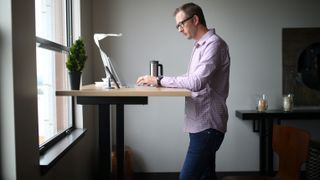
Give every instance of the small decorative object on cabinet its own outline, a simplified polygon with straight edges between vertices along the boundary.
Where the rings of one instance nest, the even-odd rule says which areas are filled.
[[[66,64],[67,69],[69,70],[69,74],[71,87],[72,90],[79,90],[80,88],[80,83],[82,71],[83,69],[87,58],[85,49],[84,42],[83,38],[79,37],[79,39],[74,42],[70,48]]]
[[[284,95],[283,98],[283,110],[287,112],[290,111],[292,111],[293,107],[293,94],[287,94],[289,95]]]
[[[257,111],[260,112],[265,112],[267,110],[268,106],[267,99],[265,94],[262,94],[262,95],[258,97],[257,107]]]

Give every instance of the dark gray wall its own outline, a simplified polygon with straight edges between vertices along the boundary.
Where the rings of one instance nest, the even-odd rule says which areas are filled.
[[[10,178],[8,177],[16,178],[16,170],[14,140],[14,134],[13,95],[13,83],[12,60],[12,43],[11,10],[11,5],[10,1],[2,1],[0,8],[0,60],[0,122],[0,172],[1,178]]]

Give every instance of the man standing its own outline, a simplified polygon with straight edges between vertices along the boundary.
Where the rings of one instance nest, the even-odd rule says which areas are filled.
[[[186,38],[195,40],[188,71],[185,75],[174,77],[155,77],[147,75],[139,77],[137,81],[137,85],[147,85],[190,89],[188,90],[192,91],[192,97],[186,97],[185,108],[185,121],[184,130],[189,133],[190,142],[184,163],[180,175],[180,180],[185,180],[216,179],[215,170],[215,158],[216,152],[219,148],[223,140],[226,129],[228,117],[228,112],[226,102],[229,90],[229,79],[230,59],[228,46],[222,38],[215,34],[215,30],[207,28],[205,19],[201,7],[193,3],[188,3],[183,5],[175,10],[176,27]]]

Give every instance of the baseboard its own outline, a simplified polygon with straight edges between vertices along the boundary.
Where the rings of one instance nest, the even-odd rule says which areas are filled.
[[[134,173],[134,179],[132,180],[179,180],[179,172],[156,172],[158,173],[150,172],[147,173],[143,172],[137,172],[139,173]],[[226,176],[254,176],[259,175],[259,172],[257,170],[256,172],[252,171],[243,171],[239,172],[217,172],[217,174],[218,180],[219,180]],[[302,175],[301,180],[307,179],[305,177],[305,173],[303,170],[301,173],[301,174]]]
[[[144,172],[140,172],[138,173],[134,173],[134,180],[178,180],[179,178],[179,172],[162,172],[158,173],[150,172],[146,173]]]
[[[256,176],[260,175],[258,171],[245,171],[233,172],[235,171],[231,172],[227,172],[228,171],[224,172],[217,172],[217,175],[218,179],[222,178],[226,176]]]
[[[158,173],[150,172],[147,173],[143,172],[137,172],[139,173],[134,173],[134,180],[179,180],[179,172],[156,172]],[[232,176],[253,175],[259,175],[259,172],[217,172],[217,176],[219,180],[220,179],[223,177],[228,176]]]

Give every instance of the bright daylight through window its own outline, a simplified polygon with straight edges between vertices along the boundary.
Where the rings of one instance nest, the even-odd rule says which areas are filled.
[[[72,23],[68,19],[68,4],[67,0],[35,0],[36,33],[37,39],[37,49],[36,53],[37,57],[37,77],[38,99],[38,114],[39,136],[39,147],[48,142],[67,130],[72,127],[72,105],[70,97],[59,97],[55,96],[56,89],[67,89],[69,84],[65,63],[67,58],[67,54],[65,51],[67,50],[68,40],[70,33],[68,33],[68,24]]]

